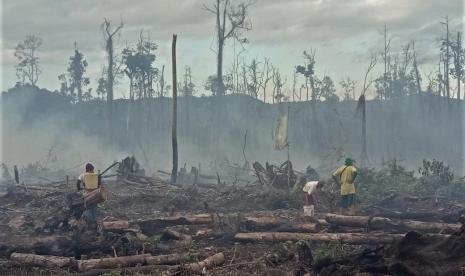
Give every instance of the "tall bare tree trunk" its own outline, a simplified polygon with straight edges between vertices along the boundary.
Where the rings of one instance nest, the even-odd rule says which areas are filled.
[[[413,64],[415,72],[415,76],[417,89],[417,92],[420,93],[422,92],[420,80],[420,75],[419,71],[416,57],[415,44],[416,43],[412,42],[413,54]]]
[[[178,167],[178,156],[177,133],[177,89],[176,66],[176,43],[177,35],[173,33],[172,44],[172,76],[173,80],[172,81],[173,96],[172,131],[172,139],[173,161],[173,166],[171,176],[171,182],[176,183]]]
[[[446,51],[445,70],[445,84],[446,88],[447,98],[450,98],[449,76],[449,63],[450,59],[449,48],[449,20],[447,16],[446,19]]]
[[[224,44],[225,36],[224,38],[226,19],[226,6],[224,7],[223,16],[223,24],[221,24],[220,15],[220,0],[217,0],[216,11],[216,18],[218,41],[217,64],[217,91],[216,91],[218,95],[223,95],[224,93],[223,72],[222,73],[223,65],[223,52]]]
[[[361,109],[362,115],[362,145],[361,164],[362,166],[366,166],[368,162],[367,145],[366,123],[366,104],[365,95],[362,95],[363,99],[360,99],[363,101],[362,110]]]
[[[118,33],[123,26],[122,22],[114,31],[110,31],[111,22],[106,19],[104,21],[104,26],[106,34],[106,49],[108,57],[107,80],[107,104],[108,110],[107,114],[108,118],[108,127],[110,139],[110,143],[112,143],[113,136],[113,95],[114,73],[114,61],[113,50],[114,52],[113,43],[113,39],[114,35]]]
[[[457,58],[456,65],[457,89],[457,97],[460,102],[461,96],[461,86],[462,70],[461,66],[462,66],[461,56],[462,48],[461,36],[461,32],[457,32],[457,46],[456,44],[457,49],[456,58]]]

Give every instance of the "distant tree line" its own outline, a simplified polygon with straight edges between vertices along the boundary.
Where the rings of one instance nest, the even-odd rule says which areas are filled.
[[[461,87],[464,80],[465,52],[463,45],[461,31],[451,32],[448,17],[441,23],[444,28],[444,34],[439,40],[439,47],[437,69],[427,73],[421,71],[418,54],[415,48],[415,41],[407,42],[398,52],[391,48],[392,38],[384,25],[384,44],[381,51],[371,55],[369,70],[363,77],[363,83],[359,83],[351,78],[345,77],[336,82],[330,76],[318,74],[317,51],[313,49],[302,51],[302,61],[293,67],[292,81],[284,77],[281,70],[267,57],[248,60],[244,57],[245,47],[249,42],[245,34],[252,29],[251,17],[249,11],[254,2],[233,2],[229,0],[212,0],[212,4],[203,6],[204,10],[214,15],[217,65],[216,73],[211,75],[200,85],[196,85],[190,66],[186,66],[177,86],[181,96],[192,96],[199,92],[199,86],[215,96],[221,96],[227,94],[245,94],[266,102],[277,103],[285,101],[326,101],[355,100],[373,85],[376,98],[380,100],[386,100],[424,92],[448,98],[462,99]],[[69,98],[70,103],[78,103],[93,100],[113,102],[113,87],[122,78],[126,78],[129,84],[125,97],[134,100],[168,96],[171,86],[165,84],[165,65],[157,65],[157,56],[158,44],[141,31],[137,42],[125,44],[121,51],[115,51],[115,38],[124,26],[122,22],[115,28],[109,20],[105,19],[102,24],[102,31],[108,62],[102,66],[102,74],[96,81],[95,91],[90,87],[91,81],[86,75],[88,64],[84,54],[74,41],[74,52],[69,58],[66,72],[58,76],[60,86],[57,92]],[[42,39],[34,35],[30,35],[16,46],[14,55],[17,59],[16,72],[19,83],[36,86],[42,72],[39,53],[43,43]],[[225,47],[229,41],[233,43],[232,65],[224,70]],[[381,75],[371,77],[374,67],[381,69]],[[455,80],[456,84],[451,86],[451,80]],[[338,96],[337,89],[342,91]],[[237,44],[240,50],[236,51]]]

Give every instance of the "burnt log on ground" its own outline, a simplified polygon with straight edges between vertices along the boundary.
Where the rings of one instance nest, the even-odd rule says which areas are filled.
[[[383,233],[381,234],[341,233],[297,233],[275,232],[252,232],[250,233],[237,233],[234,237],[235,240],[243,242],[258,242],[262,241],[267,242],[276,242],[293,241],[306,240],[318,242],[330,242],[334,241],[343,243],[354,244],[389,244],[400,239],[405,235],[399,234],[387,234]]]
[[[128,267],[138,265],[136,264],[145,265],[147,260],[144,258],[151,256],[150,254],[141,254],[143,255],[124,256],[120,257],[106,258],[97,259],[79,260],[77,262],[77,271],[81,272],[93,269],[104,269],[109,268]]]
[[[114,230],[125,230],[130,228],[130,224],[129,221],[125,220],[119,220],[117,221],[104,221],[102,224],[103,230],[109,231]]]
[[[459,212],[435,212],[429,211],[407,212],[401,212],[382,207],[380,206],[374,205],[373,208],[378,210],[374,212],[375,216],[380,217],[385,217],[395,219],[407,219],[427,221],[437,221],[439,220],[450,223],[457,222],[459,216]]]
[[[279,217],[267,216],[248,216],[240,219],[240,225],[245,229],[252,231],[261,231],[268,230],[282,232],[317,232],[321,229],[320,225],[316,223],[294,222]],[[129,224],[137,224],[145,235],[152,235],[161,233],[165,228],[180,225],[198,225],[205,224],[213,227],[214,221],[210,214],[199,214],[195,215],[188,215],[156,218],[147,220],[138,220]]]
[[[260,231],[267,230],[279,232],[318,232],[320,229],[320,225],[313,223],[301,223],[291,222],[278,217],[245,217],[242,223],[245,228],[250,231]]]
[[[113,272],[117,271],[121,273],[121,275],[126,275],[126,273],[134,274],[135,273],[151,273],[151,275],[161,275],[163,271],[167,272],[167,271],[171,272],[167,275],[177,275],[181,272],[189,273],[186,275],[198,274],[202,274],[203,269],[213,268],[213,267],[222,265],[225,261],[224,253],[217,253],[217,254],[210,256],[203,260],[199,262],[190,263],[182,265],[146,265],[142,266],[121,268],[107,269],[93,269],[85,272],[74,274],[77,276],[95,276]],[[149,259],[156,256],[150,257],[145,257]]]
[[[390,246],[380,247],[373,250],[366,249],[362,252],[354,255],[345,256],[334,258],[324,258],[312,264],[313,271],[319,275],[325,276],[328,275],[359,275],[356,273],[363,273],[363,275],[451,275],[463,275],[465,264],[465,228],[462,229],[446,238],[439,235],[432,235],[424,234],[414,231],[408,232],[405,236]]]
[[[43,255],[68,256],[73,256],[73,242],[70,237],[62,236],[38,236],[16,235],[9,235],[0,237],[0,257],[4,257],[8,258],[11,254],[15,252],[20,253],[33,253]]]
[[[147,265],[174,265],[184,263],[192,259],[192,258],[196,256],[192,254],[166,254],[168,255],[164,255],[150,256],[146,257],[146,261]]]
[[[205,224],[211,224],[213,221],[210,214],[200,214],[196,215],[188,215],[167,217],[163,217],[145,220],[140,220],[133,222],[138,225],[143,233],[147,235],[152,235],[157,234],[164,230],[167,227],[179,225]]]
[[[22,253],[11,253],[10,260],[19,264],[22,266],[43,267],[46,268],[57,268],[72,267],[74,264],[74,258],[68,257],[45,255],[28,254]]]
[[[362,227],[370,229],[383,230],[387,230],[408,231],[413,230],[428,233],[452,233],[457,231],[461,228],[461,224],[453,224],[434,222],[426,222],[410,220],[392,220],[388,218],[380,217],[356,216],[346,216],[331,214],[327,214],[325,218],[330,223],[336,225],[354,227]]]

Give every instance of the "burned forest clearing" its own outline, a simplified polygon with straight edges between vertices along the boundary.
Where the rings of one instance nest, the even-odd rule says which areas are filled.
[[[463,44],[463,3],[459,0],[344,0],[189,0],[89,1],[21,0],[0,4],[2,35],[0,119],[0,275],[42,276],[61,275],[93,276],[190,275],[217,276],[465,276],[465,48]]]

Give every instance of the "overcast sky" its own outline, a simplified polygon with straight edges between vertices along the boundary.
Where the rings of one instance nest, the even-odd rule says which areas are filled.
[[[316,49],[316,75],[328,75],[338,82],[343,78],[350,77],[361,81],[370,52],[381,51],[383,45],[382,31],[385,23],[393,40],[392,47],[395,51],[408,41],[414,40],[423,73],[431,71],[438,58],[438,38],[442,35],[443,27],[440,23],[448,15],[451,22],[451,32],[459,31],[463,18],[463,0],[258,0],[248,11],[254,28],[246,35],[250,42],[244,55],[245,59],[269,57],[287,79],[287,87],[292,86],[292,67],[302,62],[302,51],[311,48]],[[178,69],[187,65],[191,67],[196,85],[201,87],[207,77],[215,72],[215,53],[211,50],[215,23],[214,16],[202,8],[202,4],[210,5],[213,0],[12,0],[4,0],[2,8],[2,68],[3,74],[2,91],[16,83],[14,46],[27,35],[34,34],[44,39],[40,52],[41,64],[43,71],[37,85],[53,90],[59,88],[58,75],[64,72],[75,41],[88,60],[88,75],[94,88],[105,61],[101,25],[104,18],[111,19],[116,26],[123,19],[124,27],[116,45],[119,52],[126,43],[134,43],[142,29],[158,44],[156,67],[166,64],[166,72],[170,72],[170,49],[172,33],[178,33]],[[230,65],[233,43],[229,40],[225,55],[225,71]],[[124,95],[127,86],[123,83],[116,87],[118,96]]]

